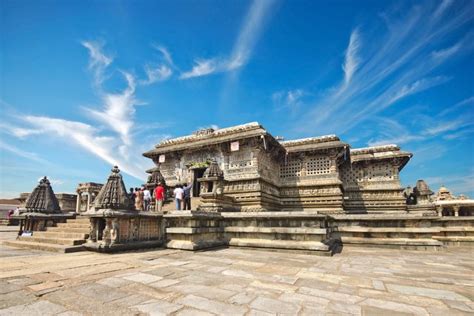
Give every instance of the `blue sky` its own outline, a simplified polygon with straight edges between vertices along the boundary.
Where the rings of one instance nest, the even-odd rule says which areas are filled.
[[[1,0],[0,95],[0,197],[13,197],[34,187],[38,178],[44,175],[51,177],[55,192],[73,192],[79,182],[104,182],[114,163],[124,171],[126,186],[137,186],[145,180],[145,170],[153,164],[141,154],[163,139],[189,134],[199,128],[213,126],[225,127],[258,120],[270,133],[291,139],[335,133],[354,148],[395,143],[415,155],[402,172],[402,185],[412,185],[422,177],[435,190],[443,183],[454,191],[474,196],[474,80],[474,2],[470,1],[207,1],[41,1]]]

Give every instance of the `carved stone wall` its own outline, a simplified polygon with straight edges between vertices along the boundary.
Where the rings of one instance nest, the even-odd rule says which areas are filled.
[[[346,162],[341,167],[341,172],[340,176],[343,183],[344,193],[344,206],[346,211],[354,213],[401,212],[406,212],[406,205],[405,200],[402,194],[403,190],[400,183],[398,159],[385,159],[380,161],[363,161],[354,163]]]

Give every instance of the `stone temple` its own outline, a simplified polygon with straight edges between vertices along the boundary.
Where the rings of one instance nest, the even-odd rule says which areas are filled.
[[[211,161],[215,161],[223,173],[223,195],[231,200],[231,209],[244,212],[277,211],[316,211],[321,214],[366,213],[405,213],[407,209],[400,182],[399,173],[409,160],[413,154],[400,150],[399,146],[391,145],[358,149],[351,149],[349,145],[333,135],[288,141],[280,141],[268,133],[259,123],[251,123],[243,125],[216,130],[211,129],[201,130],[192,135],[164,141],[143,155],[152,159],[161,172],[168,185],[172,187],[180,183],[193,181],[193,195],[198,197],[202,189],[199,181]]]
[[[393,145],[355,149],[334,135],[285,141],[271,135],[259,123],[250,123],[229,128],[199,130],[191,135],[163,141],[143,154],[154,162],[155,166],[147,171],[150,175],[144,185],[152,191],[160,183],[165,186],[167,199],[162,212],[155,211],[153,203],[150,211],[136,210],[126,190],[118,168],[114,167],[105,185],[86,183],[79,185],[75,219],[56,218],[47,214],[50,210],[35,209],[34,222],[43,221],[41,225],[32,224],[28,214],[17,216],[22,224],[18,241],[8,241],[10,245],[65,252],[88,250],[109,252],[152,247],[163,247],[186,250],[198,250],[219,247],[246,247],[310,252],[314,254],[332,255],[347,246],[365,246],[425,250],[474,245],[474,201],[464,196],[455,197],[443,186],[436,196],[426,182],[420,179],[414,187],[401,187],[400,172],[413,155]],[[175,210],[172,194],[174,188],[185,183],[192,184],[192,210]]]

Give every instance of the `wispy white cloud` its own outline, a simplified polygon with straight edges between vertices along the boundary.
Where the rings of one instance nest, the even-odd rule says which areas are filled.
[[[139,104],[139,103],[135,96],[135,92],[136,84],[135,79],[130,73],[122,72],[128,86],[120,93],[112,94],[114,93],[103,93],[101,97],[103,104],[102,109],[98,110],[87,108],[88,112],[92,114],[93,116],[104,124],[109,126],[109,128],[117,132],[126,146],[130,145],[131,141],[130,134],[134,124],[135,106]]]
[[[294,109],[298,107],[302,104],[302,98],[307,94],[301,89],[293,89],[295,90],[279,91],[272,94],[272,100],[278,111],[285,108]]]
[[[163,46],[158,44],[152,44],[153,47],[161,53],[164,59],[170,66],[174,66],[174,63],[171,54],[166,47]]]
[[[104,73],[107,67],[113,62],[113,58],[106,55],[102,50],[105,43],[98,41],[82,41],[81,44],[88,49],[90,58],[89,59],[89,70],[93,71],[96,85],[101,85],[104,80],[105,80]]]
[[[26,151],[10,144],[4,142],[0,140],[0,149],[7,151],[16,155],[20,157],[28,159],[37,162],[47,164],[49,163],[44,159],[38,156],[38,154],[32,152]]]
[[[81,44],[89,50],[89,68],[94,76],[94,86],[102,104],[97,108],[85,108],[95,122],[92,124],[45,116],[26,115],[17,117],[25,126],[9,126],[9,134],[19,138],[25,138],[37,134],[41,134],[60,139],[69,144],[76,145],[112,165],[119,165],[124,172],[138,179],[144,180],[146,166],[150,161],[140,156],[136,157],[136,153],[144,152],[145,148],[135,142],[135,138],[140,131],[139,127],[135,131],[135,107],[141,104],[135,95],[137,85],[148,84],[165,79],[171,75],[166,65],[157,69],[147,68],[147,80],[137,80],[130,72],[120,71],[126,83],[126,87],[120,92],[110,93],[103,88],[102,83],[108,78],[105,74],[106,68],[110,66],[113,60],[102,52],[103,44],[97,42],[85,41]],[[19,150],[5,144],[1,144],[5,149],[29,159],[39,159],[36,155]]]
[[[229,64],[229,69],[235,69],[247,63],[257,42],[260,37],[267,18],[276,2],[273,0],[268,0],[264,1],[254,0],[244,20],[240,30],[239,35],[233,49]]]
[[[390,105],[403,98],[431,88],[446,82],[451,78],[440,76],[432,78],[423,78],[414,82],[402,86],[399,90],[395,92],[392,97],[387,100],[385,106]]]
[[[9,134],[18,138],[25,138],[32,135],[39,134],[37,130],[15,126],[11,124],[5,123],[0,123],[0,128],[1,132]]]
[[[472,36],[468,34],[453,45],[446,47],[444,41],[463,25],[474,19],[474,6],[464,3],[442,3],[428,2],[406,9],[406,14],[402,15],[388,12],[382,15],[384,26],[372,25],[372,29],[376,28],[389,30],[383,35],[370,34],[371,40],[362,42],[363,28],[359,27],[352,31],[345,53],[343,68],[343,77],[340,83],[330,89],[312,106],[305,108],[306,114],[295,123],[295,129],[306,134],[344,133],[364,122],[397,103],[421,92],[443,84],[450,80],[450,77],[432,74],[439,66],[461,54],[467,54],[473,47],[469,43]],[[453,5],[458,6],[456,15],[444,14]],[[439,18],[432,18],[437,13]]]
[[[222,71],[226,68],[221,66],[226,65],[224,64],[217,64],[215,60],[213,59],[197,59],[196,61],[195,59],[195,64],[191,70],[186,72],[184,72],[180,75],[180,79],[187,79],[197,77],[205,76],[213,73],[217,71],[217,70]]]
[[[69,143],[78,145],[82,148],[112,165],[118,165],[127,173],[139,179],[144,178],[143,170],[137,166],[123,158],[123,156],[117,155],[117,151],[121,144],[117,139],[111,136],[101,136],[99,129],[90,125],[85,123],[60,119],[41,116],[26,116],[23,119],[38,131],[44,134],[59,138]]]
[[[437,8],[432,17],[436,19],[443,15],[448,8],[452,5],[453,1],[454,0],[443,0]]]
[[[144,69],[147,76],[147,80],[141,80],[140,83],[144,85],[148,85],[157,82],[166,80],[170,78],[173,72],[172,71],[168,66],[164,65],[157,66],[155,67],[148,65],[146,65]]]
[[[448,107],[440,113],[440,116],[444,116],[456,111],[457,111],[462,108],[467,106],[471,106],[474,105],[474,96],[469,97],[453,105]]]
[[[180,75],[180,79],[187,79],[204,76],[212,74],[235,70],[245,65],[251,57],[253,50],[260,36],[271,9],[275,4],[275,0],[268,0],[262,1],[254,0],[251,5],[240,29],[239,35],[235,43],[230,57],[224,58],[218,58],[196,59],[191,70],[184,72]]]
[[[344,75],[344,81],[346,84],[349,83],[354,73],[357,69],[360,63],[360,59],[358,55],[358,51],[360,46],[360,37],[358,29],[354,29],[351,34],[345,56],[345,61],[343,65]]]

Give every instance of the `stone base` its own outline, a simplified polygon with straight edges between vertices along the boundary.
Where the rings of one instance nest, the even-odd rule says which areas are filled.
[[[107,246],[100,242],[88,242],[82,246],[87,250],[105,253],[111,253],[124,251],[129,250],[136,250],[154,248],[158,248],[163,246],[163,240],[150,240],[148,241],[143,241],[129,242],[125,244],[119,244],[107,245]]]
[[[190,211],[174,211],[164,215],[164,217],[167,223],[166,234],[168,248],[188,250],[199,250],[218,247],[227,245],[223,235],[224,229],[222,225],[222,217],[220,213],[214,212]]]

